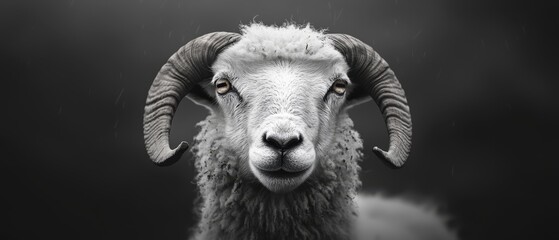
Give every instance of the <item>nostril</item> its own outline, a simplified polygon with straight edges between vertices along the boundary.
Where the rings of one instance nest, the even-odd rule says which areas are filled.
[[[300,134],[296,135],[292,135],[287,137],[280,137],[276,135],[272,134],[264,134],[263,137],[263,142],[264,142],[269,146],[284,151],[295,147],[301,144],[303,140],[303,138]]]
[[[264,142],[268,145],[274,148],[280,149],[282,148],[282,144],[275,138],[270,136],[271,135],[264,134],[263,139]]]
[[[283,149],[289,149],[295,147],[301,143],[302,141],[302,136],[300,135],[298,135],[290,139],[283,145]]]

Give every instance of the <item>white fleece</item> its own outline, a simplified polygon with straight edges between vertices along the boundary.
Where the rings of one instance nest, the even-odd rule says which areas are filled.
[[[448,228],[446,218],[438,212],[436,206],[429,204],[421,204],[400,198],[394,197],[390,198],[379,195],[367,195],[361,194],[356,198],[358,217],[355,227],[357,235],[357,240],[458,240],[456,232]]]

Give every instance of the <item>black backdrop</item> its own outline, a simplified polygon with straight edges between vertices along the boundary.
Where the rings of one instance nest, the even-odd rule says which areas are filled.
[[[376,106],[371,101],[350,111],[366,146],[362,175],[364,192],[419,196],[439,202],[451,216],[463,239],[506,239],[551,237],[557,206],[553,195],[557,188],[552,177],[557,170],[555,118],[558,102],[552,100],[556,85],[558,19],[555,15],[558,7],[531,1],[446,1],[442,0],[312,1],[255,1],[116,0],[4,1],[0,4],[0,36],[2,91],[2,161],[0,171],[2,178],[2,239],[186,239],[196,219],[192,209],[196,191],[191,153],[174,165],[163,169],[150,163],[143,146],[142,123],[143,106],[149,86],[160,67],[173,52],[192,38],[211,31],[238,31],[238,24],[259,21],[269,24],[280,24],[286,21],[311,22],[315,27],[353,35],[370,44],[391,64],[407,92],[414,122],[414,144],[408,164],[401,170],[389,169],[371,153],[372,145],[387,146],[388,140],[385,126]],[[172,144],[191,139],[197,130],[194,125],[208,113],[203,109],[185,100],[178,110],[172,129]]]

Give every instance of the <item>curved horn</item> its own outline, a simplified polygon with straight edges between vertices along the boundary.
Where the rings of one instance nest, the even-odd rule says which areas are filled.
[[[373,150],[377,156],[389,162],[396,167],[401,167],[405,162],[409,154],[411,146],[412,128],[411,116],[405,93],[395,75],[385,60],[369,46],[361,41],[351,36],[343,34],[328,34],[329,39],[331,39],[334,47],[344,56],[350,68],[348,75],[351,79],[364,86],[364,87],[379,107],[387,125],[390,141],[389,148],[387,152],[375,146]]]
[[[145,146],[148,154],[154,163],[158,165],[170,165],[177,161],[188,147],[186,142],[181,142],[177,148],[171,149],[169,145],[169,136],[172,118],[177,107],[182,98],[188,94],[195,84],[202,80],[212,76],[211,66],[221,51],[231,44],[237,42],[240,35],[236,33],[216,32],[204,35],[189,42],[172,55],[156,76],[151,86],[147,97],[143,122]]]

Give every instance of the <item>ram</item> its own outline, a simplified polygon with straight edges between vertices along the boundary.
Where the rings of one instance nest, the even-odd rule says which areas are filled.
[[[362,158],[362,141],[347,113],[347,109],[372,98],[381,110],[388,128],[390,142],[388,151],[372,148],[378,157],[397,167],[401,167],[407,159],[411,147],[412,125],[410,112],[403,89],[389,66],[370,46],[351,36],[342,34],[327,34],[311,27],[288,24],[277,27],[255,23],[241,27],[241,34],[222,32],[209,33],[191,41],[177,51],[159,71],[149,91],[145,108],[144,125],[145,146],[150,157],[157,165],[169,165],[178,160],[188,147],[185,141],[172,150],[169,145],[170,128],[173,115],[181,99],[185,96],[210,110],[210,115],[198,124],[202,131],[195,137],[192,149],[198,174],[196,178],[202,199],[199,208],[200,220],[192,239],[413,239],[455,239],[455,234],[447,228],[443,219],[434,211],[406,201],[376,196],[357,196],[360,185],[358,163]]]

